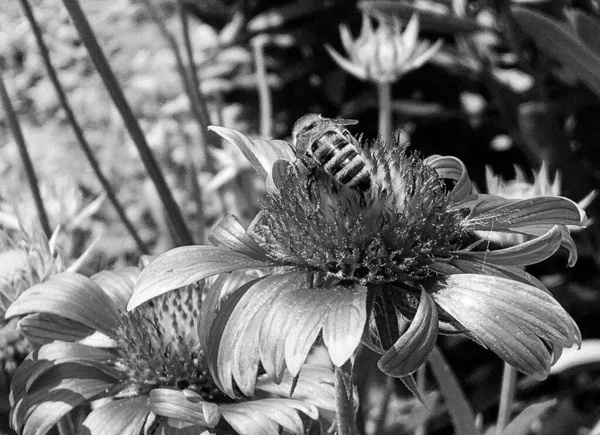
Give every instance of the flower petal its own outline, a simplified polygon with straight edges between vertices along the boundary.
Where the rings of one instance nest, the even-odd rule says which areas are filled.
[[[215,132],[239,148],[247,159],[255,168],[262,178],[266,178],[271,171],[273,165],[277,160],[281,159],[293,161],[296,157],[293,149],[287,142],[280,140],[250,139],[245,135],[235,130],[223,127],[214,126],[210,126],[209,129]]]
[[[125,267],[112,271],[103,271],[91,276],[91,279],[98,284],[113,301],[119,310],[122,312],[126,311],[127,304],[132,294],[135,281],[140,272],[140,269],[136,267]]]
[[[366,308],[367,288],[361,285],[356,284],[351,287],[341,286],[333,287],[331,291],[335,291],[337,297],[328,305],[328,313],[323,326],[323,337],[324,343],[328,349],[330,357],[334,365],[341,367],[354,353],[360,342],[364,329],[367,317]]]
[[[585,219],[585,213],[572,201],[564,197],[542,196],[520,200],[513,200],[487,195],[478,195],[478,199],[474,202],[470,215],[464,219],[463,224],[468,230],[499,231],[543,224],[572,225],[580,226]]]
[[[297,273],[275,274],[255,282],[250,286],[244,286],[225,301],[215,320],[209,343],[209,356],[210,365],[213,376],[219,380],[225,393],[235,398],[232,381],[233,377],[242,392],[247,395],[253,395],[259,360],[259,332],[268,307],[273,299],[279,293],[283,291],[290,291],[303,281],[304,273]],[[216,358],[216,367],[213,365]],[[217,357],[213,357],[216,351]]]
[[[188,399],[182,391],[162,388],[158,388],[151,391],[149,395],[148,405],[152,411],[158,415],[177,419],[194,424],[202,425],[208,427],[214,427],[219,421],[221,416],[217,405],[213,403]]]
[[[415,372],[421,365],[425,363],[436,342],[438,329],[438,317],[436,308],[432,299],[426,291],[422,289],[420,302],[414,318],[411,322],[409,327],[396,342],[381,358],[377,364],[380,370],[389,376],[398,377],[405,377]]]
[[[280,295],[274,299],[265,316],[260,333],[260,358],[267,374],[279,382],[282,378],[286,364],[293,377],[299,373],[323,325],[327,312],[326,305],[322,303],[327,296],[327,289],[311,289],[303,287]]]
[[[265,435],[270,434],[277,435],[280,433],[278,429],[281,427],[286,431],[295,434],[304,435],[304,428],[302,422],[298,414],[298,411],[302,412],[315,420],[318,416],[318,412],[315,407],[302,401],[290,399],[264,399],[260,400],[223,405],[220,406],[223,417],[238,433],[246,435]]]
[[[95,329],[87,327],[82,324],[53,314],[43,313],[29,314],[18,322],[18,331],[31,342],[38,345],[42,345],[57,340],[75,342],[86,338],[96,333]]]
[[[186,246],[173,249],[161,255],[148,265],[140,274],[133,293],[128,305],[128,311],[153,298],[175,289],[180,288],[211,276],[236,270],[256,268],[265,268],[274,266],[274,263],[255,259],[229,249],[210,246],[199,245],[195,246]]]
[[[35,369],[31,369],[27,370],[28,376],[25,382],[25,392],[29,391],[36,381],[45,373],[62,364],[71,363],[76,363],[84,366],[93,367],[112,377],[116,380],[120,377],[120,372],[109,364],[115,361],[115,356],[109,352],[76,343],[55,342],[44,346],[34,352],[33,362],[37,363]]]
[[[249,235],[241,224],[238,218],[232,215],[228,215],[223,218],[211,232],[208,239],[216,246],[223,246],[244,254],[254,259],[268,261],[270,260],[265,250]]]
[[[524,266],[534,264],[542,261],[550,257],[557,251],[561,244],[562,238],[562,234],[559,226],[554,225],[550,230],[541,236],[518,245],[503,249],[480,252],[457,252],[467,258],[471,258],[479,260],[483,262],[487,262],[502,266]]]
[[[568,347],[578,340],[579,333],[572,319],[552,296],[532,286],[508,279],[485,275],[460,274],[432,280],[428,290],[437,304],[470,332],[475,340],[492,350],[507,362],[523,372],[541,378],[546,378],[553,358],[546,345]]]
[[[44,434],[65,415],[77,406],[109,390],[115,383],[114,378],[90,367],[68,363],[55,367],[50,370],[31,387],[27,395],[20,400],[11,410],[11,417],[12,427],[18,431],[22,431],[23,435]]]
[[[451,192],[450,192],[453,197],[453,202],[458,203],[464,200],[471,192],[472,188],[472,184],[465,166],[463,162],[455,157],[434,155],[427,158],[424,161],[427,165],[433,168],[438,174],[440,178],[452,180],[455,184]]]
[[[9,308],[6,314],[7,318],[35,313],[49,313],[75,321],[113,337],[120,323],[120,317],[116,306],[106,293],[92,280],[84,276],[68,272],[63,272],[51,277],[48,281],[35,285],[23,293]]]
[[[150,411],[146,396],[117,400],[105,404],[93,410],[85,420],[79,433],[88,433],[91,435],[138,435],[144,426],[147,417]]]
[[[543,283],[533,276],[526,272],[521,268],[513,266],[499,266],[486,262],[473,259],[464,259],[458,258],[450,261],[450,263],[444,266],[455,267],[456,269],[446,274],[453,274],[468,273],[484,275],[490,275],[518,281],[528,285],[532,285],[549,294],[551,294]],[[437,270],[437,264],[435,268]]]
[[[335,392],[333,376],[333,369],[327,365],[322,365],[308,364],[302,367],[302,371],[297,377],[286,371],[279,382],[275,383],[270,377],[263,375],[257,380],[256,387],[256,395],[260,397],[261,395],[266,393],[270,395],[285,397],[290,397],[304,401],[313,405],[322,410],[335,411]]]
[[[329,44],[325,44],[325,48],[337,64],[343,69],[349,73],[362,80],[367,80],[368,76],[366,69],[359,66],[350,61],[345,58],[332,48]]]

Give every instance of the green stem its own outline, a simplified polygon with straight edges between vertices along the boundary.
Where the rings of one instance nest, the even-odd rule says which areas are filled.
[[[132,111],[114,74],[80,5],[77,0],[62,0],[90,56],[110,95],[112,100],[120,114],[129,133],[139,153],[144,166],[158,193],[167,214],[177,235],[179,245],[188,245],[193,244],[193,240],[182,215],[180,208],[176,202],[150,149],[140,126]]]
[[[337,435],[359,435],[357,430],[353,398],[352,369],[352,362],[349,360],[340,367],[335,367],[335,379],[336,403],[336,413]]]
[[[426,365],[424,364],[417,370],[417,386],[420,391],[425,391],[426,371]],[[415,430],[415,435],[425,435],[426,431],[426,426],[427,420],[425,420],[420,424],[419,424]]]
[[[60,82],[56,71],[51,62],[49,50],[43,39],[42,33],[28,0],[20,0],[22,8],[29,22],[35,37],[41,55],[50,79],[60,102],[66,114],[69,123],[73,130],[77,140],[96,176],[105,191],[107,196],[127,230],[134,240],[139,250],[143,253],[147,254],[148,250],[118,200],[109,182],[103,173],[86,139],[82,129],[77,121],[63,88]]]
[[[504,365],[499,409],[496,428],[496,434],[501,435],[510,421],[511,414],[517,378],[517,370],[505,362]]]
[[[392,117],[391,104],[392,100],[391,89],[391,83],[377,83],[378,93],[379,119],[379,135],[385,143],[391,143],[392,139]]]
[[[11,132],[18,147],[21,159],[23,164],[30,189],[32,193],[39,220],[46,237],[50,238],[52,233],[46,211],[40,193],[37,178],[31,158],[28,152],[22,130],[15,111],[13,107],[2,77],[2,72],[0,69],[0,97]]]
[[[266,72],[266,66],[264,52],[265,38],[261,36],[257,36],[252,41],[252,45],[255,67],[255,71],[258,90],[260,109],[260,132],[262,138],[272,138],[272,99]]]

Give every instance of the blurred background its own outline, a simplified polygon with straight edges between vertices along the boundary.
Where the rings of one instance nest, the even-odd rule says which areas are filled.
[[[85,0],[80,3],[139,123],[196,243],[207,243],[207,232],[220,218],[232,212],[246,224],[259,212],[265,186],[239,151],[204,128],[209,124],[226,126],[254,136],[289,140],[294,121],[308,112],[360,121],[350,131],[368,141],[379,134],[382,80],[373,72],[394,57],[397,73],[388,81],[392,132],[411,142],[410,149],[425,155],[453,155],[464,161],[479,191],[517,198],[558,193],[586,206],[589,227],[574,234],[580,256],[576,267],[566,269],[566,250],[528,271],[544,282],[580,326],[588,350],[556,366],[548,382],[520,379],[517,385],[517,408],[540,400],[557,399],[557,405],[530,430],[537,434],[600,433],[595,426],[600,416],[600,352],[594,339],[600,338],[600,226],[597,222],[600,202],[592,197],[600,184],[600,3],[596,0],[429,0],[404,1],[302,0],[272,1],[254,0]],[[47,73],[36,39],[18,0],[4,0],[0,6],[0,69],[23,132],[52,230],[61,225],[55,243],[69,263],[94,246],[81,269],[88,274],[107,267],[137,263],[141,252],[112,206],[79,145]],[[61,0],[30,1],[66,95],[101,168],[149,253],[158,254],[176,245],[176,236],[128,131]],[[426,418],[429,433],[452,433],[441,399],[428,415],[399,384],[390,390],[378,371],[357,374],[358,383],[369,392],[361,408],[365,426],[372,433],[411,433]],[[465,338],[447,337],[441,343],[484,426],[496,416],[502,364],[498,358]],[[10,234],[16,234],[38,218],[24,168],[4,110],[0,107],[0,227]],[[375,30],[403,31],[414,13],[418,14],[417,42],[436,47],[422,64],[406,68],[411,48],[407,34],[391,56],[360,36],[366,19]],[[332,49],[369,72],[366,77],[339,66],[330,53]],[[345,25],[357,46],[344,45],[339,25]],[[367,350],[359,357],[374,362]]]

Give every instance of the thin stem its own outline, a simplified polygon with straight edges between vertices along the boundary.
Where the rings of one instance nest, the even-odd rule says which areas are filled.
[[[78,1],[74,0],[62,0],[84,44],[116,107],[119,112],[130,135],[139,153],[146,170],[158,193],[167,214],[177,235],[177,241],[179,245],[188,245],[193,244],[193,240],[182,215],[180,208],[176,202],[150,149],[140,126],[132,111],[110,66]]]
[[[198,105],[202,123],[206,126],[211,125],[210,116],[204,97],[202,93],[198,76],[195,58],[190,35],[188,18],[184,6],[183,0],[177,0],[179,14],[182,27],[182,34],[187,57],[188,59],[188,69],[190,82],[193,88],[193,92],[192,94]]]
[[[498,416],[496,427],[496,434],[501,435],[510,421],[511,414],[517,378],[517,371],[510,364],[504,363],[500,401]]]
[[[424,364],[417,370],[417,386],[419,391],[425,391],[426,371],[426,365]],[[415,430],[415,435],[425,435],[426,431],[426,424],[427,420],[425,420],[420,424],[419,424]]]
[[[358,435],[356,423],[353,399],[352,368],[352,364],[350,360],[340,367],[335,367],[335,379],[336,403],[336,413],[337,435]]]
[[[140,251],[147,254],[148,250],[118,200],[109,182],[103,173],[86,139],[83,131],[76,118],[61,84],[56,71],[52,64],[49,51],[44,41],[41,30],[30,5],[28,0],[20,0],[22,8],[29,22],[35,36],[39,50],[43,60],[50,79],[60,102],[66,114],[69,123],[72,127],[77,140],[85,155],[92,169],[107,195],[107,196],[127,230],[131,235]]]
[[[45,234],[48,239],[50,238],[52,233],[47,214],[40,193],[37,178],[31,158],[28,152],[25,140],[15,111],[10,100],[9,96],[2,77],[2,72],[0,69],[0,96],[9,126],[12,134],[18,147],[21,159],[23,164],[30,189],[32,193],[38,216],[40,223]]]
[[[266,72],[266,65],[264,53],[265,38],[258,36],[252,40],[252,44],[255,67],[256,78],[258,90],[260,110],[260,127],[261,137],[266,138],[272,138],[272,120],[273,114],[272,103],[272,99]]]
[[[391,103],[392,99],[391,90],[391,83],[377,83],[378,93],[379,117],[379,135],[385,143],[391,143],[392,139],[392,116]]]

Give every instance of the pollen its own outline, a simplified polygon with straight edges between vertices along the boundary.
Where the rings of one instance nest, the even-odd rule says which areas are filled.
[[[124,371],[134,389],[141,393],[159,387],[193,391],[207,401],[228,400],[213,382],[209,372],[205,356],[199,345],[197,329],[197,321],[201,304],[201,285],[190,285],[152,300],[131,312],[123,314],[122,325],[118,333],[120,353],[117,364],[118,368]]]
[[[463,234],[458,213],[449,211],[450,199],[446,187],[435,171],[424,163],[417,154],[408,154],[406,148],[396,144],[390,146],[378,141],[369,147],[364,146],[361,151],[369,170],[372,188],[365,192],[358,192],[335,183],[332,177],[317,168],[307,175],[291,166],[288,176],[281,181],[278,192],[271,192],[266,199],[264,220],[258,231],[266,245],[284,259],[294,264],[306,264],[332,278],[355,281],[364,285],[427,278],[431,273],[427,267],[433,262],[448,261],[453,257],[451,253],[459,245]]]

